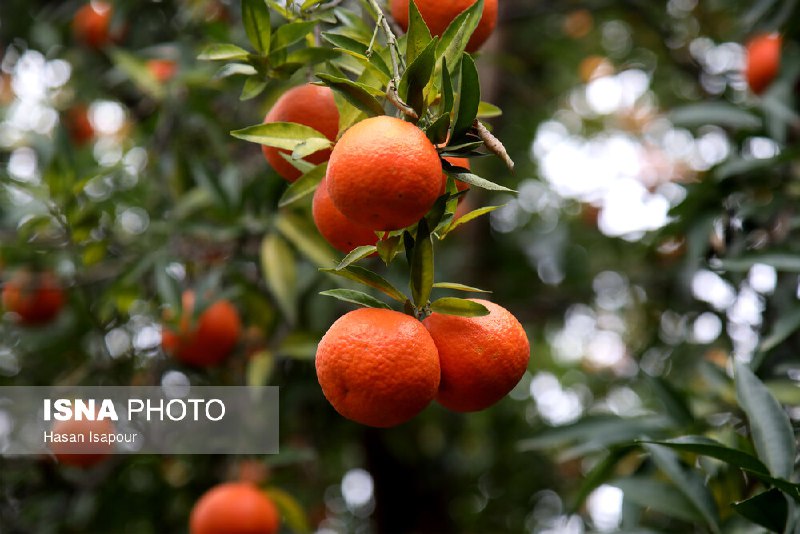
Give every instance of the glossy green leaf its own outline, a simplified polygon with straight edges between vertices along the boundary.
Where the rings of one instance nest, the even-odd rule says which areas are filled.
[[[425,103],[424,92],[425,88],[428,84],[435,65],[435,52],[437,39],[433,39],[429,43],[427,47],[421,51],[411,64],[407,67],[402,76],[399,84],[398,91],[401,99],[409,105],[421,116],[425,110]]]
[[[320,269],[321,271],[352,280],[377,289],[391,298],[401,303],[405,302],[407,298],[404,294],[397,289],[388,281],[380,275],[360,266],[355,265],[351,265],[342,269]]]
[[[346,289],[333,289],[320,292],[320,295],[329,296],[347,302],[356,304],[365,307],[391,309],[387,304],[365,293],[359,291]]]
[[[445,236],[460,226],[469,222],[479,217],[502,207],[502,206],[486,206],[472,211],[452,221],[445,232]]]
[[[271,28],[270,13],[265,0],[241,0],[242,20],[248,39],[255,49],[264,56],[270,51]]]
[[[374,245],[366,245],[357,247],[347,254],[336,267],[336,269],[342,269],[377,252],[377,247]]]
[[[426,48],[432,40],[431,34],[418,9],[414,0],[410,0],[409,5],[408,28],[406,44],[406,64],[410,65]]]
[[[385,237],[377,242],[376,246],[378,254],[382,260],[387,266],[391,263],[402,248],[402,240],[401,236],[392,236],[390,237]]]
[[[699,513],[711,531],[715,533],[720,533],[719,518],[715,502],[711,494],[704,484],[703,478],[695,471],[683,467],[675,453],[668,448],[660,445],[650,444],[644,444],[644,448],[649,452],[654,462],[665,475],[672,481],[675,486],[687,499],[691,503],[691,507]]]
[[[297,65],[298,67],[314,65],[335,59],[340,56],[340,53],[329,48],[319,47],[307,47],[296,50],[289,53],[286,58],[285,63],[290,64]]]
[[[489,314],[489,310],[482,304],[465,299],[450,297],[446,297],[435,300],[431,304],[431,310],[436,313],[466,317],[477,317],[484,316]]]
[[[481,101],[478,108],[477,114],[477,118],[482,119],[486,119],[498,117],[502,115],[502,110],[498,107],[490,103]]]
[[[441,88],[442,100],[441,113],[446,114],[450,114],[453,109],[455,98],[453,88],[453,84],[450,72],[447,67],[447,63],[446,59],[442,58],[441,67],[441,77],[442,75]]]
[[[204,47],[198,56],[198,60],[238,60],[247,59],[250,55],[248,51],[232,44],[218,43],[214,43]]]
[[[258,96],[266,89],[268,82],[262,79],[251,77],[245,81],[240,97],[240,101],[245,101],[250,100]]]
[[[297,144],[292,152],[291,159],[301,159],[317,152],[331,147],[332,143],[330,140],[321,138],[309,138]]]
[[[320,4],[324,2],[326,0],[305,0],[301,5],[301,9],[302,11],[306,11],[315,6]]]
[[[470,37],[477,26],[483,14],[484,0],[479,0],[470,7],[455,17],[448,27],[443,33],[437,47],[437,59],[442,58],[446,60],[446,64],[452,71],[459,63],[458,59],[464,52]]]
[[[382,104],[371,94],[376,92],[373,88],[347,79],[325,74],[317,74],[318,78],[324,81],[327,85],[340,94],[351,104],[359,109],[371,117],[375,116],[384,115],[384,110]]]
[[[426,306],[429,300],[434,280],[434,275],[433,268],[434,266],[432,237],[426,220],[424,218],[418,223],[411,263],[410,283],[414,304],[419,308]]]
[[[756,495],[746,500],[741,501],[731,504],[732,508],[740,515],[752,522],[766,528],[771,531],[780,533],[785,531],[786,525],[788,518],[788,505],[785,494],[775,488]]]
[[[301,40],[313,30],[318,22],[312,19],[311,21],[301,21],[282,24],[277,28],[272,37],[271,49],[276,50],[290,46]]]
[[[329,147],[332,143],[325,136],[313,128],[301,124],[285,122],[274,122],[259,124],[230,132],[233,137],[273,147],[293,151],[302,143],[306,143],[310,139],[318,139],[317,146],[323,146],[326,142]]]
[[[308,259],[318,267],[330,265],[337,255],[336,251],[327,243],[308,219],[288,212],[281,212],[275,220],[275,224],[280,233],[289,241]]]
[[[491,291],[489,291],[474,287],[458,283],[438,282],[433,284],[433,288],[448,289],[466,292],[491,293]]]
[[[641,476],[613,479],[609,484],[623,491],[625,500],[631,501],[644,508],[649,509],[668,516],[692,523],[701,523],[705,520],[690,500],[674,486],[666,482]]]
[[[473,186],[488,190],[499,191],[514,192],[513,190],[485,179],[470,172],[460,172],[453,169],[457,169],[445,161],[443,165],[446,173],[455,179],[466,183]]]
[[[453,125],[452,134],[452,139],[461,139],[466,132],[471,128],[476,118],[478,112],[480,101],[480,84],[477,69],[473,60],[469,54],[463,54],[461,62],[461,67],[460,86],[456,118]]]
[[[358,40],[353,38],[348,35],[340,33],[336,31],[327,31],[321,33],[322,38],[334,46],[343,50],[351,52],[365,58],[368,50],[368,44],[365,44]]]
[[[296,259],[288,245],[278,234],[268,233],[261,242],[261,264],[267,286],[274,298],[276,303],[288,321],[294,324],[297,314],[297,305],[296,301],[297,289],[297,274],[295,268]]]
[[[752,473],[768,474],[767,467],[759,460],[747,452],[729,447],[709,438],[702,436],[687,435],[675,439],[659,441],[647,441],[653,443],[681,451],[689,452],[711,457]]]
[[[280,198],[278,205],[280,207],[285,207],[313,193],[325,176],[327,169],[327,162],[316,166],[311,170],[303,175],[294,182],[289,185]]]
[[[788,479],[792,476],[795,458],[797,453],[794,435],[788,416],[779,403],[746,364],[736,363],[735,380],[738,402],[747,415],[753,440],[759,459],[766,465],[773,476]]]

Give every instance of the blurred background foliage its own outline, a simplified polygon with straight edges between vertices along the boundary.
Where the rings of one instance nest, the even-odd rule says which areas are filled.
[[[0,323],[0,386],[60,384],[267,384],[281,386],[281,454],[264,458],[116,456],[88,471],[58,465],[48,459],[0,457],[0,532],[185,532],[189,510],[198,496],[221,480],[246,476],[270,487],[284,514],[286,532],[416,532],[755,531],[796,526],[793,450],[786,484],[744,472],[726,451],[741,450],[774,465],[746,430],[758,420],[797,423],[800,373],[796,352],[800,337],[797,138],[800,131],[796,93],[799,14],[796,1],[501,1],[499,28],[478,57],[484,100],[500,106],[504,114],[490,121],[517,165],[513,175],[494,157],[472,161],[476,173],[520,191],[516,196],[473,190],[466,202],[506,206],[460,229],[437,250],[439,276],[484,288],[519,317],[534,342],[530,371],[508,398],[482,414],[456,415],[434,405],[413,421],[391,430],[370,430],[340,418],[322,397],[312,366],[316,340],[347,307],[316,294],[339,283],[316,269],[334,255],[317,234],[305,204],[287,211],[276,208],[286,184],[264,162],[259,146],[230,138],[229,131],[258,122],[284,89],[306,80],[303,72],[267,85],[258,97],[240,101],[242,79],[195,57],[208,42],[247,43],[238,4],[218,0],[114,1],[111,44],[98,50],[80,41],[70,24],[82,1],[4,0],[0,6],[0,256],[4,284],[21,268],[53,270],[66,288],[66,308],[46,327],[20,327],[8,312]],[[245,332],[234,356],[218,369],[197,371],[163,355],[159,339],[166,305],[178,306],[180,290],[204,284],[215,286],[241,310]],[[781,75],[763,95],[752,95],[742,74],[748,37],[779,29],[786,37]],[[705,452],[638,443],[701,434],[724,444]],[[735,362],[751,368],[786,409],[763,399],[760,381],[742,371],[733,379]],[[281,285],[266,282],[262,267],[282,269]],[[278,241],[262,259],[264,234]]]

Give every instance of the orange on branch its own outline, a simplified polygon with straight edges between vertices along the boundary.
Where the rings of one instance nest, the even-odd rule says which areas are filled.
[[[307,84],[290,89],[279,98],[264,118],[264,123],[281,122],[291,122],[305,125],[315,129],[332,141],[336,139],[339,128],[339,114],[334,99],[332,90],[327,87]],[[290,151],[262,145],[262,150],[266,159],[275,171],[286,180],[293,183],[302,173],[280,155],[282,153],[290,155]],[[327,161],[331,154],[331,149],[323,149],[308,156],[303,160],[316,165]]]
[[[441,36],[452,21],[461,13],[474,4],[476,0],[416,0],[415,4],[432,35]],[[482,16],[466,47],[467,52],[473,52],[479,49],[492,33],[497,23],[498,7],[498,0],[485,0]],[[390,0],[390,7],[392,16],[395,20],[404,30],[408,29],[409,0]]]
[[[423,321],[437,347],[441,368],[441,383],[437,397],[438,402],[449,409],[460,412],[468,412],[482,410],[498,402],[517,384],[527,368],[530,352],[530,345],[523,327],[509,311],[494,303],[478,299],[470,299],[485,306],[490,313],[484,316],[470,318],[434,313]]]
[[[439,195],[442,178],[442,167],[437,151],[422,131],[413,124],[388,116],[377,116],[360,122],[348,129],[337,143],[331,155],[327,171],[328,191],[335,206],[343,215],[357,224],[373,230],[394,230],[403,228],[415,223],[428,212]]]
[[[319,343],[316,356],[317,377],[326,398],[342,416],[362,424],[377,427],[392,427],[409,420],[423,410],[436,396],[440,380],[439,360],[435,344],[422,324],[414,318],[399,312],[385,309],[363,308],[348,313],[335,321]]]
[[[205,493],[195,504],[190,515],[190,534],[276,534],[280,527],[280,515],[273,501],[254,484],[247,482],[231,482],[217,485]]]

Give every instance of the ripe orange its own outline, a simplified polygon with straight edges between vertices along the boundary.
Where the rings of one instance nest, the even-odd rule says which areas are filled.
[[[452,165],[465,168],[469,170],[470,168],[470,163],[467,158],[453,157],[445,157],[444,159]],[[442,184],[439,195],[440,196],[446,192],[447,180],[447,175],[444,171],[442,174]],[[463,191],[470,188],[467,183],[456,180],[455,182],[458,191]],[[459,200],[460,202],[465,198],[462,196]]]
[[[378,116],[361,121],[347,130],[337,143],[331,155],[327,171],[328,191],[334,204],[344,216],[358,224],[373,230],[391,230],[400,229],[415,223],[427,213],[439,195],[441,184],[442,169],[437,151],[422,131],[413,124],[388,116]]]
[[[109,42],[109,30],[112,14],[112,8],[110,4],[106,2],[97,0],[93,0],[81,7],[75,14],[72,23],[73,32],[75,39],[82,42],[93,49],[101,48]]]
[[[183,315],[180,321],[180,332],[176,333],[165,327],[162,332],[162,345],[165,351],[172,354],[179,360],[187,364],[198,366],[211,366],[219,363],[229,355],[238,342],[241,331],[241,325],[239,315],[235,307],[228,300],[217,300],[201,313],[195,324],[190,325],[195,299],[194,292],[186,291],[182,295]]]
[[[782,39],[780,35],[776,33],[757,35],[746,44],[746,60],[745,77],[753,93],[760,94],[766,90],[778,74],[780,66]]]
[[[2,293],[2,302],[6,310],[16,313],[20,324],[28,326],[42,325],[54,319],[62,309],[64,302],[64,293],[59,282],[51,272],[33,273],[26,271],[19,271],[14,277],[5,284]]]
[[[316,358],[317,377],[326,398],[342,416],[362,424],[377,427],[392,427],[411,419],[425,408],[436,395],[440,380],[439,360],[434,342],[421,323],[409,315],[386,309],[362,308],[350,312],[336,320],[318,344]]]
[[[323,179],[317,188],[313,198],[312,213],[315,224],[322,235],[333,247],[346,254],[361,245],[373,245],[377,242],[378,238],[375,232],[357,224],[344,216],[334,205],[329,195],[327,187],[327,180]]]
[[[336,138],[339,128],[339,114],[334,99],[332,90],[327,87],[307,84],[290,89],[279,98],[264,119],[264,123],[279,122],[292,122],[302,124],[314,128],[333,142]],[[290,155],[289,151],[266,146],[261,146],[264,156],[275,171],[286,180],[292,182],[301,176],[301,172],[280,156],[280,152]],[[303,159],[316,165],[327,161],[331,153],[330,148],[316,152]]]
[[[89,434],[109,434],[115,432],[115,428],[112,422],[108,420],[72,420],[64,421],[55,421],[50,430],[55,434],[73,434],[83,436],[84,443],[68,443],[54,442],[47,445],[60,463],[83,468],[88,468],[106,459],[109,454],[115,449],[113,444],[100,442],[94,443],[89,440]]]
[[[190,534],[276,534],[280,526],[280,518],[278,510],[272,500],[254,484],[246,482],[231,482],[217,485],[205,493],[195,504],[190,515]]]
[[[440,37],[455,17],[474,4],[476,0],[416,0],[415,2],[423,19],[433,35]],[[498,6],[498,0],[486,0],[484,6],[482,17],[468,43],[466,49],[469,53],[478,50],[493,32],[497,22]],[[409,0],[391,0],[390,5],[392,17],[404,30],[408,30],[408,20]]]
[[[64,124],[70,137],[76,145],[83,145],[95,137],[95,131],[89,119],[87,107],[82,104],[78,104],[68,110],[64,119]]]
[[[454,411],[465,412],[482,410],[496,403],[516,385],[526,370],[530,354],[529,340],[522,326],[511,313],[499,305],[483,300],[472,299],[487,307],[490,313],[485,316],[468,318],[434,313],[423,321],[437,347],[442,371],[441,383],[437,398],[439,403]]]
[[[162,83],[166,82],[173,78],[178,69],[177,63],[173,60],[165,59],[151,59],[146,62],[146,67],[156,80]]]

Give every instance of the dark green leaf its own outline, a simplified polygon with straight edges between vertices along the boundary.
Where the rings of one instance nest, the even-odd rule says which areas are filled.
[[[320,295],[333,297],[343,301],[360,305],[365,307],[391,309],[387,304],[365,293],[359,291],[346,289],[333,289],[320,292]]]
[[[301,124],[285,122],[271,122],[252,126],[230,132],[233,137],[277,148],[293,151],[301,144],[313,138],[319,140],[317,147],[326,143],[330,147],[332,143],[325,136],[313,128]]]
[[[409,7],[408,26],[406,52],[406,64],[411,64],[422,52],[428,46],[432,39],[431,34],[418,9],[414,0],[409,0]]]
[[[377,251],[377,247],[373,245],[366,245],[357,247],[347,254],[337,266],[336,269],[342,269],[360,260],[373,254]]]
[[[450,297],[446,297],[435,300],[431,304],[431,310],[436,313],[466,317],[475,317],[484,316],[489,314],[489,310],[482,304],[465,299]]]
[[[271,27],[270,14],[265,0],[242,0],[241,4],[242,14],[242,19],[248,39],[256,50],[263,55],[266,55],[270,49]]]
[[[452,112],[454,104],[454,93],[451,75],[447,67],[447,62],[443,57],[441,65],[442,85],[442,104],[441,113],[445,114],[449,114]]]
[[[447,141],[450,124],[450,114],[444,114],[435,119],[425,130],[426,135],[433,145],[438,145]]]
[[[417,234],[414,241],[414,248],[411,263],[411,278],[410,283],[414,304],[419,308],[426,306],[430,297],[434,278],[433,242],[427,222],[424,218],[419,221],[417,228]]]
[[[261,245],[261,264],[267,286],[274,297],[277,304],[288,321],[293,323],[296,319],[297,311],[296,295],[297,291],[297,274],[295,268],[296,260],[291,250],[284,240],[277,234],[269,233],[264,238]]]
[[[703,436],[694,436],[690,435],[668,440],[648,442],[668,447],[676,450],[694,453],[711,457],[752,473],[769,474],[766,466],[757,458],[746,452],[726,446],[718,442]]]
[[[346,79],[326,74],[317,74],[317,77],[324,81],[329,87],[338,92],[351,104],[361,110],[369,116],[378,116],[384,114],[384,110],[382,105],[373,95],[374,89],[366,85]]]
[[[447,289],[467,292],[488,293],[492,292],[484,290],[478,288],[457,283],[441,282],[432,284],[434,288]]]
[[[773,532],[784,533],[788,517],[788,504],[785,495],[780,491],[776,489],[772,489],[745,500],[737,502],[731,505],[736,512],[750,521],[764,527]]]
[[[737,363],[735,377],[737,396],[740,405],[747,415],[754,444],[760,460],[764,462],[773,476],[788,479],[792,476],[794,463],[797,451],[791,424],[787,415],[781,406],[764,385],[753,373],[746,364]]]
[[[233,44],[214,43],[204,47],[198,56],[198,60],[236,60],[247,59],[249,56],[249,52]]]
[[[384,278],[377,274],[365,268],[355,265],[351,265],[342,269],[319,269],[323,272],[332,274],[361,283],[374,288],[382,292],[391,298],[401,303],[406,301],[407,297]]]
[[[424,90],[430,80],[435,64],[435,49],[437,40],[433,38],[425,49],[421,51],[414,61],[409,65],[403,74],[399,84],[398,91],[400,98],[412,107],[421,117],[425,110],[425,105]]]
[[[466,132],[471,128],[476,118],[480,102],[480,84],[477,69],[472,58],[469,54],[463,54],[461,62],[461,70],[459,100],[455,120],[452,131],[452,135],[453,139],[461,139]]]
[[[281,197],[278,204],[279,207],[285,207],[301,199],[314,192],[316,188],[325,176],[327,168],[327,162],[316,166],[310,171],[304,174],[294,182],[290,184]]]
[[[321,36],[327,41],[340,49],[352,52],[360,56],[365,58],[368,50],[368,45],[347,35],[333,31],[326,32],[322,32]]]

